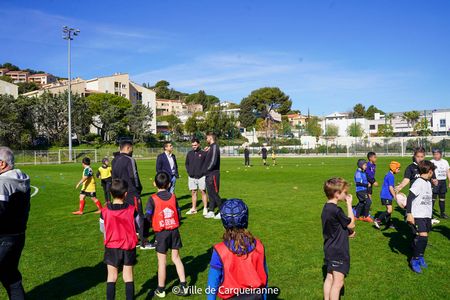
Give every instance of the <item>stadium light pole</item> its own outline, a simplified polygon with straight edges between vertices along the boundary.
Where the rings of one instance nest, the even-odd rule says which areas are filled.
[[[63,39],[67,40],[68,42],[68,133],[69,155],[69,161],[72,162],[72,130],[71,109],[71,40],[73,40],[74,36],[76,36],[79,34],[80,30],[68,27],[69,26],[64,26],[63,29]]]

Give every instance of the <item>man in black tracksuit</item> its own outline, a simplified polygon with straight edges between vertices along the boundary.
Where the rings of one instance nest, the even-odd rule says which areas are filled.
[[[25,299],[25,294],[22,282],[22,276],[18,268],[21,254],[25,244],[25,235],[30,207],[30,180],[29,176],[19,170],[14,169],[14,157],[12,151],[6,147],[0,147],[0,281],[7,291],[8,297],[12,300],[20,300]]]
[[[216,208],[220,209],[222,201],[219,195],[220,179],[220,151],[219,147],[216,142],[216,137],[214,133],[209,132],[207,135],[207,142],[209,145],[205,161],[206,187],[210,201],[209,202],[208,213],[204,216],[207,218],[222,219],[219,212],[216,216],[214,212]]]
[[[247,146],[246,146],[244,150],[244,152],[245,164],[244,164],[247,168],[247,166],[250,167],[250,152]]]

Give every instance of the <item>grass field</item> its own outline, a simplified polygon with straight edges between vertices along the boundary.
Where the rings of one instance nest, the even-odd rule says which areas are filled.
[[[356,166],[356,159],[340,158],[279,158],[277,167],[262,167],[260,159],[252,159],[253,168],[243,169],[243,159],[222,159],[221,196],[225,198],[239,197],[245,200],[250,210],[250,230],[265,243],[269,274],[269,286],[279,288],[281,292],[277,299],[320,299],[322,295],[322,262],[323,258],[320,213],[325,201],[322,190],[323,181],[333,176],[342,176],[351,182]],[[95,207],[89,199],[86,206],[88,213],[82,216],[74,216],[70,213],[78,208],[78,191],[74,188],[82,172],[81,165],[65,165],[28,166],[21,168],[30,175],[33,185],[39,187],[39,193],[33,199],[27,234],[27,239],[20,266],[23,276],[24,285],[30,299],[104,299],[105,295],[106,268],[102,261],[103,255],[102,235],[98,228],[98,215],[93,213]],[[351,269],[345,285],[345,299],[448,299],[450,294],[449,280],[450,222],[443,220],[431,233],[426,255],[429,268],[421,275],[416,275],[408,268],[407,257],[410,253],[409,232],[398,209],[392,215],[399,230],[376,231],[369,223],[357,223],[355,239],[351,240]],[[183,170],[176,189],[183,215],[181,233],[184,246],[181,252],[189,283],[203,289],[206,285],[211,246],[220,240],[223,230],[220,220],[205,220],[200,214],[186,217],[185,213],[190,207],[190,200],[185,169],[180,166]],[[154,250],[138,251],[138,263],[135,268],[135,282],[137,299],[145,299],[148,291],[156,286],[157,261]],[[153,190],[151,179],[154,174],[155,161],[139,161],[138,165],[144,189],[144,203]],[[377,179],[381,181],[387,169],[389,158],[379,158]],[[178,283],[174,266],[169,263],[167,289]],[[379,199],[379,188],[375,188],[372,213],[381,212],[382,208]],[[117,292],[118,299],[122,299],[124,294],[123,283],[119,280]],[[403,168],[410,162],[409,158],[400,159]],[[98,193],[103,202],[101,186],[97,184]],[[5,299],[6,295],[1,288],[0,299]],[[169,292],[167,299],[178,298]],[[190,298],[201,299],[206,298],[199,295]],[[402,180],[398,175],[396,182]]]

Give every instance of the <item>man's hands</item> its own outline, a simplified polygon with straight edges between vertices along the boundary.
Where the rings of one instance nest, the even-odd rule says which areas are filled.
[[[410,213],[408,213],[407,216],[407,221],[409,224],[413,224],[413,225],[415,224],[413,215]]]

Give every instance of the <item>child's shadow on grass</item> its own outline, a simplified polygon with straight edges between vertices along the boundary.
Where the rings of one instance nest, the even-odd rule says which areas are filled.
[[[396,229],[394,232],[383,232],[383,236],[390,238],[389,242],[389,246],[392,252],[405,255],[408,261],[412,254],[411,249],[411,244],[412,236],[411,229],[408,224],[403,221],[396,219],[392,219],[393,223]]]
[[[211,256],[211,249],[200,255],[195,257],[189,256],[182,258],[183,263],[185,268],[185,273],[187,282],[189,286],[195,286],[198,280],[198,274],[206,270],[207,266],[208,267]],[[174,265],[168,265],[166,272],[166,292],[171,293],[173,287],[177,286],[179,283],[178,276]],[[140,291],[136,296],[136,298],[145,294],[147,294],[146,299],[151,299],[152,295],[147,293],[156,288],[158,283],[157,272],[155,275],[143,284]],[[203,289],[206,287],[206,282],[196,286]],[[167,258],[168,262],[170,259],[170,255],[168,252]]]
[[[66,299],[80,294],[88,290],[105,281],[106,275],[106,269],[103,262],[100,262],[94,266],[84,267],[75,269],[60,276],[52,279],[38,286],[37,286],[27,293],[27,299]]]
[[[433,226],[432,229],[433,232],[437,232],[441,234],[448,239],[450,239],[450,228],[449,228],[445,226],[440,225],[438,226]]]

